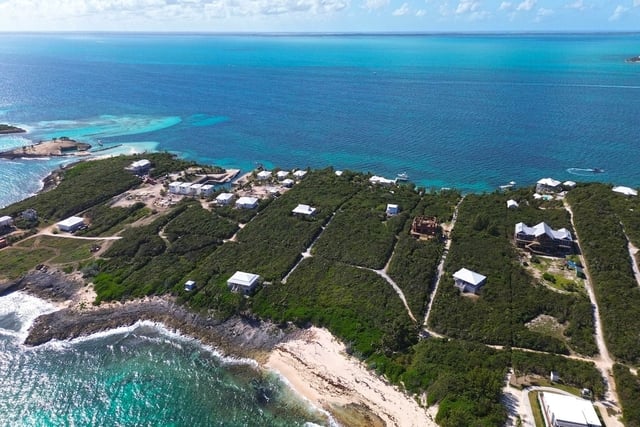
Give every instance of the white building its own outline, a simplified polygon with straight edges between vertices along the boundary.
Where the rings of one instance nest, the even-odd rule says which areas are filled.
[[[603,427],[591,402],[587,400],[573,396],[566,395],[548,392],[541,392],[539,395],[539,400],[543,409],[543,413],[547,426],[554,427]]]
[[[207,197],[211,195],[214,191],[215,189],[214,185],[208,184],[204,184],[201,188],[200,193],[202,196]]]
[[[386,214],[389,216],[397,215],[399,212],[399,205],[397,204],[387,204],[386,210]]]
[[[316,208],[305,204],[299,204],[297,207],[292,210],[293,215],[311,216],[315,215],[316,211]]]
[[[294,180],[287,178],[282,181],[282,185],[285,187],[289,188],[293,186],[295,182]]]
[[[613,187],[612,191],[628,196],[637,196],[638,192],[635,190],[629,187],[621,186],[615,186],[617,187]]]
[[[174,181],[169,184],[169,192],[172,194],[180,194],[180,188],[183,183],[179,181]]]
[[[196,287],[196,282],[192,280],[189,280],[185,282],[184,286],[184,290],[187,291],[193,291]]]
[[[369,180],[370,184],[387,185],[393,185],[396,183],[395,180],[385,178],[381,176],[379,176],[373,175]]]
[[[294,177],[298,179],[301,179],[305,177],[307,173],[307,171],[305,170],[297,170],[293,172]]]
[[[196,184],[192,184],[189,190],[190,194],[196,196],[202,195],[201,194],[203,184],[198,183]]]
[[[191,194],[191,183],[187,182],[184,182],[180,184],[179,189],[179,193],[184,195],[188,195]]]
[[[257,207],[258,205],[258,198],[254,197],[250,197],[244,196],[238,199],[235,204],[236,208],[248,209],[252,209]]]
[[[231,291],[236,292],[240,292],[246,295],[250,294],[256,287],[261,281],[261,277],[255,274],[237,271],[227,280],[227,285]]]
[[[486,282],[486,276],[480,274],[472,271],[465,268],[462,268],[453,274],[454,282],[455,286],[463,292],[468,292],[477,293],[480,289]]]
[[[566,181],[562,183],[562,187],[567,190],[575,188],[577,185],[577,183],[573,181]]]
[[[520,207],[516,200],[511,199],[506,202],[507,208],[511,209]]]
[[[272,176],[272,172],[270,171],[261,171],[256,174],[257,179],[262,180],[267,180],[271,178]]]
[[[216,203],[221,206],[228,205],[233,201],[234,197],[235,197],[233,193],[220,193],[216,198]]]
[[[0,228],[8,227],[12,226],[13,222],[13,221],[12,217],[8,216],[3,216],[1,217],[0,218]]]
[[[72,216],[56,224],[56,225],[60,231],[69,232],[73,232],[80,228],[80,227],[84,225],[84,220],[82,217]]]
[[[127,169],[132,172],[138,175],[141,175],[146,173],[150,170],[151,166],[151,162],[147,159],[142,159],[132,163]]]
[[[536,192],[542,193],[557,192],[562,191],[562,183],[559,181],[552,178],[544,178],[537,181]]]
[[[289,176],[290,172],[288,171],[278,171],[276,174],[277,179],[280,181],[284,180],[285,179]]]

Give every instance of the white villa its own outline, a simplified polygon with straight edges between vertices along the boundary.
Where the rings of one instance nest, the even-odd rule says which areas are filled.
[[[238,199],[235,204],[236,208],[249,209],[253,209],[257,207],[258,205],[258,198],[254,197],[250,197],[245,196],[238,198]]]
[[[573,253],[574,249],[574,242],[570,231],[565,228],[554,230],[544,222],[539,223],[533,227],[529,227],[525,223],[521,222],[515,225],[514,235],[516,246],[525,248],[534,253],[548,254],[561,253]]]
[[[454,285],[463,292],[467,292],[478,293],[481,287],[485,285],[487,277],[478,273],[472,271],[465,268],[462,268],[453,274],[454,281]]]
[[[295,178],[300,179],[304,178],[306,176],[307,172],[306,170],[296,170],[293,174]]]
[[[591,402],[587,400],[573,396],[566,395],[549,392],[540,392],[539,398],[546,425],[552,427],[603,427]]]
[[[285,171],[281,170],[276,173],[276,176],[279,181],[282,181],[288,177],[290,173],[289,171]]]
[[[192,280],[189,280],[185,282],[184,286],[184,290],[187,291],[193,291],[196,287],[196,282]]]
[[[183,183],[179,181],[174,181],[169,184],[169,192],[172,194],[180,194],[180,187]]]
[[[227,285],[231,291],[236,292],[240,292],[245,295],[249,295],[256,287],[261,281],[261,277],[255,274],[237,271],[227,280]]]
[[[308,205],[304,204],[299,204],[299,205],[291,211],[295,215],[307,216],[307,217],[315,215],[317,209]]]
[[[377,176],[375,175],[369,178],[369,182],[372,184],[387,185],[393,185],[397,182],[394,180],[385,178],[381,176]]]
[[[233,201],[234,197],[235,197],[233,193],[222,193],[217,196],[215,200],[218,205],[228,205]]]
[[[132,163],[127,169],[137,175],[141,175],[149,171],[149,170],[151,166],[151,162],[147,159],[142,159]]]
[[[282,182],[281,182],[284,187],[288,188],[292,187],[295,183],[295,181],[289,178],[282,180]]]
[[[399,212],[399,205],[397,204],[387,204],[386,209],[386,214],[389,216],[397,215]]]
[[[520,207],[516,200],[511,199],[506,202],[507,208],[512,209]]]
[[[544,178],[537,181],[536,192],[540,193],[544,193],[557,192],[562,191],[562,183],[559,181],[552,178]]]
[[[84,220],[82,217],[72,216],[56,224],[56,225],[60,231],[69,232],[73,232],[77,230],[84,225]]]
[[[259,180],[267,180],[271,178],[272,176],[272,172],[270,171],[261,171],[257,173],[256,176]]]
[[[191,191],[191,186],[192,184],[188,182],[182,182],[179,187],[179,194],[187,195],[192,194]]]

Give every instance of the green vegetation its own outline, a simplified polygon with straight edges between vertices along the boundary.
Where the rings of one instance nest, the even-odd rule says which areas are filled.
[[[628,427],[640,427],[640,379],[635,375],[626,367],[620,364],[615,364],[613,370],[616,384],[616,388],[622,408],[624,425]]]
[[[587,296],[560,294],[540,285],[522,267],[512,241],[515,224],[521,221],[532,225],[544,220],[555,228],[570,226],[568,215],[564,209],[550,209],[540,210],[522,203],[521,209],[511,210],[506,209],[506,195],[500,194],[485,195],[468,195],[460,207],[457,224],[452,234],[452,247],[447,259],[446,270],[448,274],[444,276],[435,299],[431,318],[432,326],[437,332],[453,337],[486,343],[528,348],[556,353],[568,353],[570,348],[582,354],[593,355],[597,350],[594,338],[593,316],[590,303]],[[487,276],[487,284],[483,287],[479,298],[462,297],[454,286],[451,274],[464,266]],[[552,316],[562,323],[568,322],[565,332],[566,341],[530,330],[524,325],[542,314]],[[522,191],[519,195],[522,199],[530,196]]]
[[[24,133],[25,131],[24,129],[14,126],[6,124],[0,124],[0,134],[20,133]]]
[[[611,191],[610,187],[602,184],[580,185],[569,193],[567,197],[575,216],[574,221],[582,242],[582,248],[597,299],[608,349],[614,355],[621,360],[636,364],[640,364],[640,336],[637,332],[640,328],[640,288],[633,274],[625,233],[636,238],[640,235],[640,225],[635,215],[631,215],[629,209],[635,209],[639,204]]]
[[[75,233],[84,236],[107,236],[112,235],[121,230],[127,225],[149,214],[149,210],[144,203],[138,202],[127,208],[117,207],[113,207],[103,204],[93,207],[86,211],[84,215],[90,225],[88,229],[84,231],[79,231]]]

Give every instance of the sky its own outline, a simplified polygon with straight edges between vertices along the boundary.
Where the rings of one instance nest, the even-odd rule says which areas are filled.
[[[0,0],[0,31],[105,31],[182,32],[503,32],[640,31],[640,0]]]

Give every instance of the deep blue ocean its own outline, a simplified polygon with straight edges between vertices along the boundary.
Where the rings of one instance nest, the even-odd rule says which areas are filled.
[[[0,121],[29,129],[27,134],[0,137],[0,151],[54,137],[67,136],[113,148],[104,153],[165,150],[202,162],[248,170],[259,164],[284,168],[329,166],[371,172],[391,178],[405,171],[415,183],[430,189],[454,187],[466,192],[492,191],[511,180],[526,186],[543,177],[580,181],[595,180],[640,187],[640,64],[625,63],[625,59],[640,54],[640,34],[577,35],[247,36],[111,34],[1,34],[0,39]],[[210,352],[149,327],[31,350],[21,347],[18,332],[26,323],[0,298],[0,368],[0,418],[12,425],[61,425],[66,418],[68,425],[199,425],[279,425],[298,425],[313,420],[288,396],[266,408],[252,400],[251,369],[232,369]],[[40,180],[63,161],[53,160],[0,160],[0,207],[21,199],[39,190]],[[217,407],[236,400],[241,403],[223,413]],[[239,414],[253,414],[248,418],[235,418]],[[48,403],[47,396],[56,396],[54,403]]]

